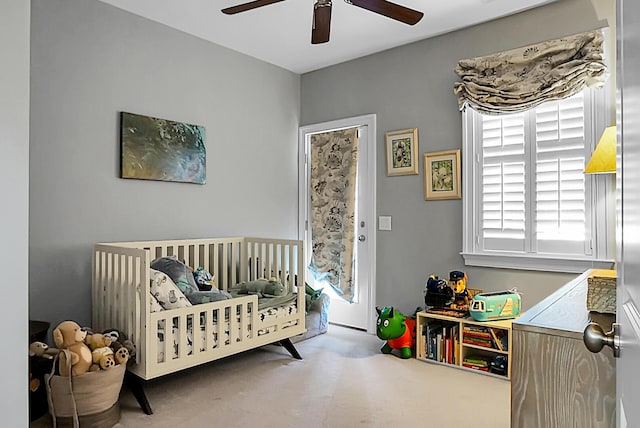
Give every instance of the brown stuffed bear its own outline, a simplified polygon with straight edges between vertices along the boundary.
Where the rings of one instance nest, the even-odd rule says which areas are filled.
[[[115,351],[114,356],[115,360],[117,364],[127,364],[130,355],[128,349],[123,346],[121,347]]]
[[[68,349],[71,367],[71,375],[76,376],[86,373],[89,369],[92,363],[92,356],[90,348],[83,342],[87,334],[85,330],[80,328],[78,324],[72,321],[63,321],[54,329],[53,334],[54,341],[57,347],[61,350],[60,354],[59,371],[61,376],[69,376],[69,371],[67,357],[67,352],[63,352]]]
[[[104,370],[114,367],[116,364],[113,350],[109,347],[96,348],[96,349],[92,351],[92,359],[93,363],[99,365],[100,368]]]
[[[107,338],[111,339],[112,342],[110,346],[117,355],[117,351],[123,347],[128,351],[127,359],[131,358],[135,356],[135,347],[132,341],[128,339],[126,335],[122,331],[115,329],[106,329],[102,334]],[[121,355],[122,357],[125,355]]]
[[[85,343],[90,347],[91,351],[95,351],[97,349],[110,346],[112,342],[112,339],[100,333],[96,333],[92,334],[88,334],[85,339]]]
[[[57,354],[58,356],[59,350],[55,348],[51,348],[44,342],[37,341],[33,342],[29,345],[29,357],[39,357],[47,359],[54,359]]]

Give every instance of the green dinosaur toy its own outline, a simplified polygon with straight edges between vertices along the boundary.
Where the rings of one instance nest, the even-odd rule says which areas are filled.
[[[259,297],[273,297],[282,296],[287,293],[284,286],[281,282],[264,279],[258,279],[253,281],[243,282],[237,285],[239,286],[237,292],[240,294],[255,294]]]
[[[388,355],[394,349],[400,350],[401,358],[410,358],[415,347],[416,325],[416,320],[405,316],[397,310],[392,307],[385,307],[382,309],[375,307],[378,314],[377,327],[376,332],[379,339],[386,340],[385,345],[381,348],[381,352]]]

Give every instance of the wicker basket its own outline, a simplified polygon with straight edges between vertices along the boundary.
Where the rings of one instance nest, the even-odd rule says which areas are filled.
[[[587,301],[587,309],[590,311],[594,311],[604,313],[616,313],[616,277],[606,277],[594,276],[588,278]]]
[[[76,376],[64,377],[54,374],[56,363],[50,374],[45,375],[48,397],[49,411],[52,417],[54,427],[74,427],[109,428],[117,424],[120,418],[120,409],[118,403],[119,395],[126,367],[123,363],[109,369],[91,372]]]

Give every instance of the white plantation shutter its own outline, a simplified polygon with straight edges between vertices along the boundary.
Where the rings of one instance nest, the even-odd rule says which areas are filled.
[[[586,180],[583,172],[589,147],[585,130],[591,126],[585,113],[588,104],[584,104],[589,93],[581,92],[574,96],[563,100],[546,103],[535,109],[536,161],[536,187],[535,236],[538,252],[555,253],[584,254],[588,231],[586,197]]]
[[[482,116],[481,146],[482,166],[482,185],[481,189],[482,201],[481,225],[483,246],[487,249],[507,249],[513,251],[524,251],[525,239],[525,125],[524,113],[505,116]]]
[[[592,147],[588,131],[591,127],[589,91],[583,91],[567,99],[545,103],[524,113],[494,116],[473,112],[476,118],[475,150],[478,170],[476,176],[480,181],[478,187],[477,215],[481,218],[477,224],[475,243],[479,251],[502,251],[524,253],[579,255],[590,255],[590,227],[588,202],[590,188],[583,172],[585,161]]]

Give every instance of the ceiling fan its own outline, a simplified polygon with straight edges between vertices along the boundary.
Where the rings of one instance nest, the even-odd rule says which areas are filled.
[[[353,5],[410,25],[414,25],[422,19],[424,13],[384,0],[345,0],[346,3]],[[329,39],[331,18],[332,0],[316,0],[314,6],[313,23],[311,43],[314,44],[328,43]],[[257,0],[222,9],[223,13],[230,15],[258,8],[264,6],[283,1],[285,0]]]

